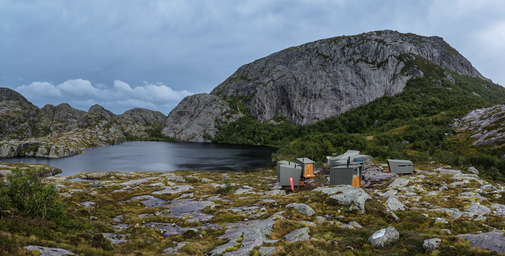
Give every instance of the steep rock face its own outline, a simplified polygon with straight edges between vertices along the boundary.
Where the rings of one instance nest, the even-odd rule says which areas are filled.
[[[439,37],[424,37],[411,34],[403,34],[393,31],[377,31],[359,35],[325,39],[280,51],[241,67],[231,76],[212,91],[210,95],[216,95],[223,99],[233,96],[242,98],[241,102],[246,105],[250,112],[262,122],[270,119],[277,115],[282,115],[296,125],[310,124],[329,117],[335,116],[386,95],[394,95],[402,92],[408,80],[414,76],[423,76],[423,72],[414,68],[404,69],[405,64],[402,60],[402,55],[408,54],[412,57],[420,56],[432,62],[460,73],[485,79],[466,59]]]
[[[244,115],[241,113],[232,113],[232,110],[227,102],[214,95],[204,94],[195,94],[184,98],[171,112],[168,116],[165,122],[165,127],[161,132],[166,136],[170,136],[182,141],[201,142],[208,141],[203,137],[206,134],[213,138],[218,130],[214,127],[218,124],[226,123],[237,120]]]

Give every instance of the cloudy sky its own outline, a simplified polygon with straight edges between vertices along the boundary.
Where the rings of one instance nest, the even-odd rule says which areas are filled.
[[[63,0],[40,1],[36,0],[0,0],[0,86],[15,89],[35,104],[41,107],[48,103],[56,105],[65,102],[78,109],[87,110],[94,104],[99,104],[117,114],[137,106],[160,111],[167,115],[183,97],[196,93],[208,93],[242,65],[283,49],[324,38],[388,29],[428,36],[440,36],[467,58],[484,75],[500,85],[505,85],[505,1],[475,0],[390,0],[386,1],[366,0],[194,0],[134,0],[77,0],[73,1]]]

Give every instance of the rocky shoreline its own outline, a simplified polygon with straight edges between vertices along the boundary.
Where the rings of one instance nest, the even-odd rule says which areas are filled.
[[[100,222],[111,231],[102,233],[116,248],[135,241],[135,234],[141,231],[160,235],[155,246],[157,253],[188,255],[195,254],[220,255],[264,255],[290,254],[301,255],[305,253],[358,251],[377,254],[393,252],[407,248],[418,252],[433,251],[445,252],[452,250],[455,245],[467,249],[478,247],[500,253],[505,253],[505,239],[501,230],[505,228],[505,187],[481,179],[478,174],[452,169],[448,166],[425,166],[414,174],[400,177],[394,174],[382,173],[380,165],[365,171],[364,178],[367,184],[363,189],[346,186],[328,186],[328,178],[320,168],[318,178],[307,180],[305,186],[293,192],[278,185],[275,171],[266,169],[249,173],[218,173],[187,171],[165,172],[90,172],[67,177],[48,177],[44,181],[56,184],[61,198],[67,204],[75,205],[73,210],[91,222]],[[56,246],[48,247],[29,245],[26,250],[57,250]]]

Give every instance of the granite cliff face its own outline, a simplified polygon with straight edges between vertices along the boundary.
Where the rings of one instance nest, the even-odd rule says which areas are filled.
[[[214,89],[210,94],[225,98],[234,96],[246,99],[242,101],[259,121],[263,122],[277,115],[282,115],[296,125],[310,124],[329,117],[335,116],[386,95],[394,95],[402,92],[408,80],[415,76],[423,76],[423,72],[414,68],[405,69],[404,57],[422,57],[438,65],[466,75],[479,77],[485,79],[468,61],[440,37],[424,37],[411,34],[404,34],[393,31],[377,31],[359,35],[325,39],[280,51],[241,67],[225,81]]]
[[[49,104],[40,109],[29,102],[20,94],[8,88],[0,88],[0,157],[31,156],[54,158],[76,155],[83,152],[86,148],[116,144],[123,142],[130,138],[136,138],[141,139],[149,136],[149,131],[157,128],[162,129],[166,117],[161,112],[138,108],[127,111],[120,115],[116,115],[99,105],[92,106],[88,112],[78,110],[65,103],[54,106]]]
[[[162,134],[175,138],[182,141],[201,142],[206,142],[208,138],[214,137],[217,131],[215,126],[221,124],[237,120],[244,115],[240,112],[234,113],[227,102],[214,95],[204,94],[189,95],[181,101],[176,108],[173,109],[166,120],[165,127],[162,131]]]
[[[197,98],[215,96],[214,101],[220,103],[206,106],[206,111],[212,114],[212,118],[219,117],[227,103],[226,100],[233,98],[239,101],[262,123],[276,116],[283,116],[296,125],[310,124],[334,116],[387,95],[393,96],[403,91],[409,79],[424,76],[422,67],[406,66],[406,62],[415,59],[424,59],[454,72],[487,80],[460,54],[440,37],[426,37],[386,30],[366,33],[358,35],[329,38],[282,50],[243,66],[206,96],[202,94]],[[194,141],[203,141],[201,136],[205,131],[212,137],[215,130],[215,122],[209,121],[209,116],[202,114],[199,101],[193,96],[188,96],[168,115],[164,135],[179,134],[177,140]],[[446,78],[449,82],[455,83],[450,74],[446,72]],[[237,116],[230,119],[220,119],[224,123],[234,120]]]

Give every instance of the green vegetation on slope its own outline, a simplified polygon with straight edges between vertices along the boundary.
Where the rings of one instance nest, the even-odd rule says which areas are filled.
[[[341,153],[349,149],[358,149],[381,160],[388,158],[407,158],[419,162],[435,160],[450,164],[479,166],[485,168],[491,173],[505,172],[505,168],[495,156],[490,156],[493,160],[494,165],[483,165],[472,156],[466,156],[462,149],[470,146],[468,141],[453,140],[454,130],[451,126],[455,118],[461,117],[474,109],[502,103],[505,98],[505,89],[491,82],[472,77],[460,75],[426,60],[420,56],[409,54],[402,54],[399,58],[406,64],[401,73],[408,73],[411,68],[423,71],[424,77],[410,79],[403,92],[394,96],[385,96],[370,103],[348,111],[337,117],[332,117],[310,125],[296,127],[283,117],[277,117],[262,124],[250,114],[225,126],[218,127],[219,132],[212,142],[276,146],[281,149],[273,156],[277,159],[292,159],[296,157],[309,157],[317,161],[322,161],[324,157],[333,153]]]

